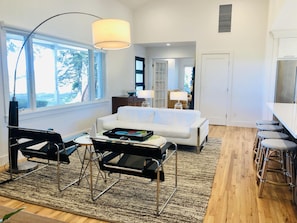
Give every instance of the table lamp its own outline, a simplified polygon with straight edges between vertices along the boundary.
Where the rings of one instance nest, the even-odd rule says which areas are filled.
[[[19,124],[18,102],[15,95],[16,89],[16,82],[18,66],[21,54],[26,44],[30,38],[35,32],[38,28],[48,21],[61,16],[72,14],[76,14],[94,17],[97,20],[92,23],[92,27],[93,45],[96,48],[108,50],[115,49],[121,49],[129,47],[131,44],[130,29],[130,25],[127,21],[116,19],[104,19],[98,16],[89,13],[81,12],[66,12],[54,15],[46,19],[37,25],[28,35],[24,41],[17,58],[14,73],[14,83],[13,94],[12,99],[9,104],[9,126],[18,126]],[[9,155],[10,171],[17,173],[21,169],[17,162],[18,156],[18,150],[9,151]],[[11,135],[9,131],[9,141],[10,145],[14,143],[10,141]]]
[[[170,100],[177,100],[177,101],[174,106],[174,109],[183,109],[183,106],[181,102],[179,101],[187,101],[188,99],[188,93],[184,91],[173,91],[171,92],[170,93]]]
[[[154,98],[154,91],[152,90],[141,90],[137,92],[137,96],[140,98],[144,98],[145,99],[142,103],[142,107],[151,107],[149,102],[148,99],[150,99]]]

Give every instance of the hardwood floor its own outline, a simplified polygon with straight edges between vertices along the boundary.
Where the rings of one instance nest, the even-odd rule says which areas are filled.
[[[297,207],[291,203],[291,193],[288,187],[281,187],[267,184],[264,189],[263,198],[259,199],[257,196],[258,188],[257,189],[255,170],[253,166],[252,150],[256,129],[247,128],[218,126],[210,126],[210,130],[209,137],[221,138],[222,142],[221,155],[218,164],[213,186],[212,193],[205,218],[203,223],[212,223],[231,222],[237,223],[242,222],[246,223],[250,222],[253,223],[270,222],[275,223],[292,222],[297,222]],[[5,206],[15,208],[25,206],[27,211],[38,215],[45,216],[65,222],[86,223],[104,223],[96,220],[46,208],[0,197],[0,207]]]
[[[207,212],[203,223],[239,222],[250,223],[273,222],[274,223],[297,222],[297,208],[291,201],[291,191],[286,187],[282,187],[266,184],[264,188],[264,197],[260,199],[257,195],[258,191],[258,187],[256,183],[256,175],[252,157],[252,149],[256,130],[249,128],[230,127],[220,126],[211,126],[209,136],[222,138],[221,156],[219,160],[213,186],[212,194],[209,203]]]

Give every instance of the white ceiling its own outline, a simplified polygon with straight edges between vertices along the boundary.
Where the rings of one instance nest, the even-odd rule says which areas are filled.
[[[132,9],[135,9],[149,1],[150,0],[119,0],[120,2]]]
[[[155,1],[153,0],[117,0],[120,2],[125,5],[129,8],[133,10],[138,9],[136,8],[140,7],[150,1]],[[170,42],[172,48],[173,47],[190,46],[196,47],[195,46],[195,42]],[[138,44],[146,47],[166,47],[166,43],[148,43],[146,44]]]

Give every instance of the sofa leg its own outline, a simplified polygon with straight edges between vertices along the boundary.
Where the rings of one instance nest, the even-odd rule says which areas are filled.
[[[200,146],[197,146],[197,153],[199,154],[202,150],[203,149],[205,144],[207,143],[208,139],[208,135],[207,135],[203,142],[202,142]]]
[[[197,152],[198,155],[200,153],[202,149],[201,146],[197,146],[196,148]]]

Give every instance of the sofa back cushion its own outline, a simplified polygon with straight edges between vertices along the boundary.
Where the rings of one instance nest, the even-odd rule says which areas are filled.
[[[194,110],[188,110],[172,109],[168,109],[158,108],[160,109],[156,109],[154,121],[154,123],[169,125],[182,126],[189,126],[199,119],[201,114],[200,111]]]
[[[154,109],[152,108],[143,107],[129,106],[123,106],[118,108],[118,114],[117,118],[119,121],[134,122],[149,123],[153,122],[154,118]]]

